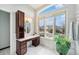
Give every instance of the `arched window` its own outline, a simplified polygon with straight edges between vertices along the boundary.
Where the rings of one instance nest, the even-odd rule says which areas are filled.
[[[40,12],[39,15],[42,15],[42,14],[45,15],[52,12],[54,12],[54,14],[55,14],[56,11],[59,11],[59,13],[56,13],[56,15],[53,15],[53,14],[51,16],[47,16],[39,19],[39,32],[42,37],[47,37],[50,38],[53,37],[55,33],[60,33],[60,34],[64,34],[64,29],[65,29],[65,13],[63,13],[58,10],[61,10],[62,9],[65,7],[63,5],[53,5],[53,6],[51,6],[46,9]]]

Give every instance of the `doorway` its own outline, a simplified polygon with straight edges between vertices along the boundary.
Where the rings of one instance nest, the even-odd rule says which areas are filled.
[[[0,55],[9,55],[10,53],[10,13],[2,10],[0,10]]]

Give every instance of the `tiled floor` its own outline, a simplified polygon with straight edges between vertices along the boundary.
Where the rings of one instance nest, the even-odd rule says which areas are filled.
[[[56,50],[51,50],[48,48],[44,46],[40,45],[36,47],[32,46],[31,46],[27,48],[27,53],[24,55],[59,55]],[[70,50],[69,51],[67,55],[76,55],[76,49],[75,51],[76,46],[75,45],[75,41],[72,41]]]
[[[10,55],[10,48],[5,48],[7,49],[0,50],[0,55]]]
[[[43,46],[40,45],[36,47],[32,46],[27,49],[28,50],[26,54],[24,55],[57,55],[58,53],[53,50],[49,50],[49,49]]]
[[[76,55],[76,47],[74,39],[71,43],[71,45],[70,49],[68,53],[68,55]]]
[[[47,47],[40,45],[36,47],[32,46],[28,47],[27,52],[25,55],[58,55],[58,53],[56,51],[48,49]],[[68,55],[76,55],[76,50],[75,49],[76,47],[74,43],[76,42],[74,40],[71,45],[71,47],[68,53]],[[9,55],[10,53],[10,48],[6,48],[8,49],[0,50],[0,55]],[[15,55],[16,55],[16,54],[15,53]]]
[[[56,51],[48,49],[48,48],[40,45],[36,47],[32,46],[27,49],[28,50],[26,54],[27,55],[58,55],[58,53]],[[76,55],[76,49],[75,51],[76,46],[75,45],[75,41],[72,41],[70,50],[69,51],[67,55]]]
[[[76,47],[76,54],[79,55],[79,40],[77,40],[75,41],[76,45],[75,43]]]

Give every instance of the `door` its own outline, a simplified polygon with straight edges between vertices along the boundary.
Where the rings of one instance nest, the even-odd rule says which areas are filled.
[[[0,10],[0,49],[10,46],[10,13]]]

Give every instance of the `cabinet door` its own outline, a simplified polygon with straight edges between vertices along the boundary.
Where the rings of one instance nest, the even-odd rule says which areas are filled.
[[[32,41],[32,45],[34,46],[38,46],[40,43],[40,37],[36,37],[38,38],[34,38]]]
[[[19,14],[19,26],[22,27],[24,26],[24,13],[20,11],[18,12]]]
[[[17,39],[24,38],[24,12],[18,10],[16,13],[16,37]]]
[[[24,55],[27,51],[27,42],[25,41],[22,42],[16,41],[16,53],[19,55]]]

